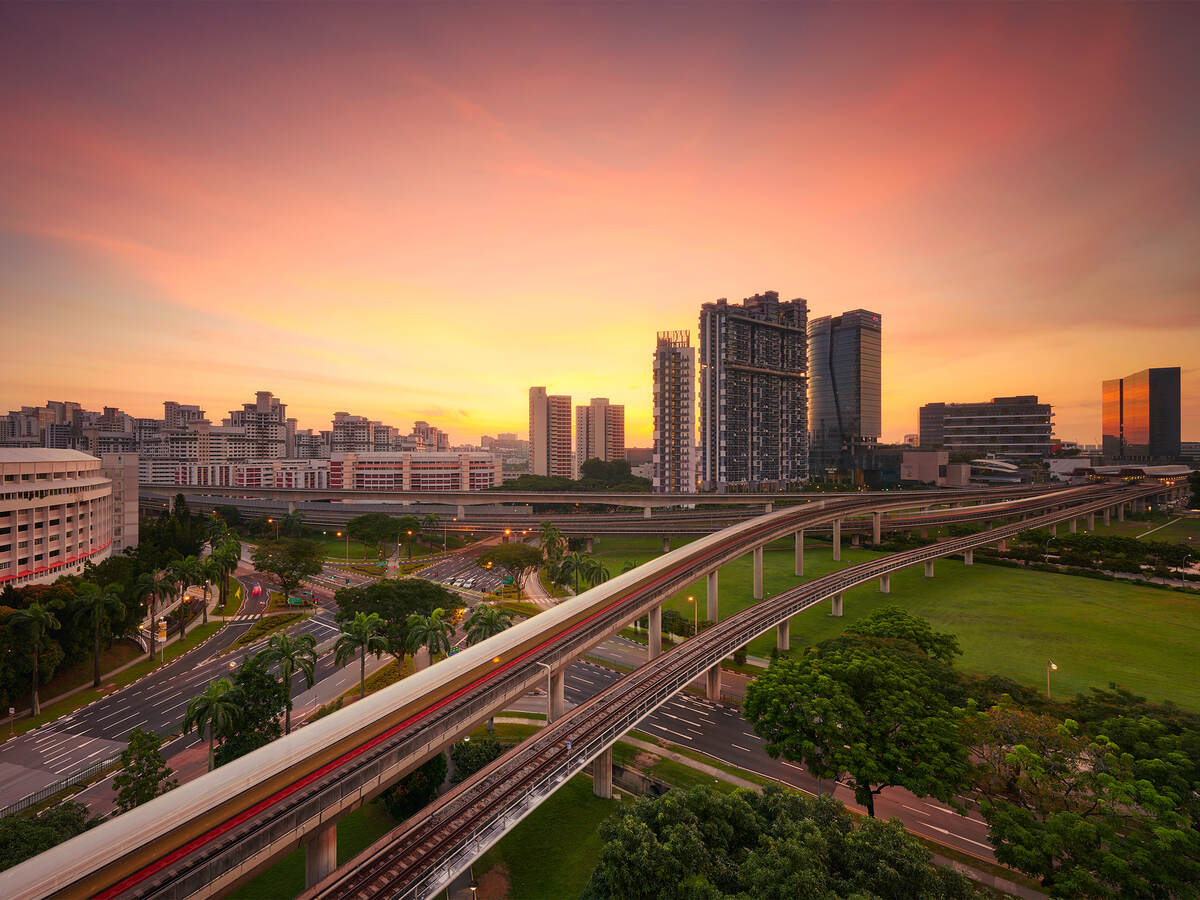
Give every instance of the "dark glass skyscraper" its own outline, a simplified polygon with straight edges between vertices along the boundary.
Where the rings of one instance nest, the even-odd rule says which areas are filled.
[[[1102,386],[1102,444],[1104,456],[1109,459],[1143,462],[1176,460],[1181,453],[1181,371],[1179,367],[1148,368],[1124,378],[1103,381]]]
[[[822,317],[811,320],[808,325],[810,454],[811,475],[847,474],[875,468],[873,453],[881,433],[881,315],[859,308],[835,317]]]
[[[700,320],[701,480],[705,487],[719,490],[785,486],[805,481],[808,476],[807,405],[807,302],[802,299],[780,301],[777,292],[769,291],[745,299],[740,306],[723,299],[702,305]]]

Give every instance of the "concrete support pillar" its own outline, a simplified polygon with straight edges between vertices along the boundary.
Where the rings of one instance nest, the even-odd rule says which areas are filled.
[[[1049,532],[1052,537],[1057,535],[1057,523],[1052,523],[1049,527]]]
[[[1109,508],[1105,508],[1102,513],[1103,517],[1103,523],[1106,527],[1110,526],[1111,522],[1111,511]]]
[[[795,558],[794,575],[799,576],[804,576],[804,545],[805,533],[803,529],[795,532]]]
[[[876,511],[872,516],[872,543],[876,545],[880,544],[882,535],[881,526],[882,514]]]
[[[776,630],[777,649],[781,652],[786,651],[790,649],[790,619],[777,625]]]
[[[594,537],[587,537],[584,539],[585,547],[585,552],[590,554],[594,552]]]
[[[969,549],[964,551],[964,564],[969,566],[973,564],[973,549]]]
[[[832,602],[831,615],[835,617],[843,617],[843,593],[838,593],[831,598]]]
[[[670,540],[669,536],[664,536],[662,544],[662,552],[666,553],[670,551]]]
[[[929,560],[924,563],[925,573],[925,578],[930,578],[934,577],[934,560]]]
[[[714,570],[708,574],[707,579],[706,618],[711,622],[715,624],[718,620],[719,612],[718,600],[719,596],[718,579],[718,570]]]
[[[305,845],[305,879],[307,888],[311,888],[328,876],[337,868],[337,837],[336,822],[329,822],[321,826],[311,834]]]
[[[1068,525],[1069,527],[1069,532],[1072,534],[1077,534],[1078,522],[1076,518],[1072,517],[1069,521]]]
[[[651,660],[662,654],[662,633],[661,629],[662,607],[657,605],[650,612],[648,617],[649,623],[649,631],[648,658]]]
[[[612,799],[612,750],[611,746],[600,753],[591,763],[594,786],[594,794],[598,797],[606,799]]]
[[[565,667],[551,674],[550,679],[550,689],[548,697],[548,722],[556,721],[563,716],[565,709]]]
[[[287,503],[288,514],[294,514],[296,511],[296,502],[290,499]]]
[[[465,518],[465,505],[461,504],[457,504],[457,517],[461,519],[461,518]]]
[[[890,572],[889,574],[880,575],[879,584],[879,591],[886,594],[890,594]]]
[[[764,595],[763,586],[763,547],[760,545],[753,550],[753,599],[756,601],[762,600]]]
[[[860,536],[856,533],[851,536],[851,546],[856,548],[861,546],[861,540]]]
[[[832,540],[833,552],[833,561],[841,561],[841,519],[836,519],[832,524],[832,532],[833,536]]]
[[[773,510],[773,502],[766,502],[764,506],[764,513],[771,513]]]
[[[1121,503],[1116,506],[1117,512],[1117,517],[1119,522],[1125,521],[1125,506],[1124,502]]]
[[[643,515],[644,519],[651,519],[652,515],[651,507],[643,507]]]
[[[715,702],[720,700],[721,678],[721,670],[719,664],[706,670],[706,699]]]
[[[1096,513],[1092,512],[1087,514],[1086,520],[1087,530],[1090,531],[1094,531],[1096,526],[1095,525],[1095,514]]]
[[[1008,551],[1008,543],[1007,539],[1001,539],[998,543],[997,547],[999,551],[1004,552]]]

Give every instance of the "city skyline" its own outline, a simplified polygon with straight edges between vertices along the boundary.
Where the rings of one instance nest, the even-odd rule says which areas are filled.
[[[904,7],[863,16],[831,7],[692,8],[686,21],[662,9],[473,8],[466,18],[413,8],[151,8],[9,5],[0,10],[0,45],[13,73],[1,89],[0,312],[11,333],[28,336],[6,346],[0,407],[66,399],[151,416],[168,397],[212,410],[262,388],[286,399],[302,427],[322,427],[336,409],[384,421],[436,420],[457,443],[523,427],[529,384],[625,405],[628,445],[650,445],[653,337],[659,330],[696,329],[700,304],[769,290],[807,299],[812,317],[862,307],[885,315],[883,441],[915,431],[921,404],[1033,393],[1054,405],[1057,437],[1098,444],[1102,418],[1096,385],[1114,373],[1181,364],[1184,440],[1200,433],[1198,173],[1190,161],[1200,117],[1188,95],[1200,67],[1188,49],[1200,17],[1197,7]]]

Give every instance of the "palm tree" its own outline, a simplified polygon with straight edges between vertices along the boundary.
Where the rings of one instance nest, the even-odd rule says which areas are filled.
[[[541,543],[543,551],[548,562],[555,563],[562,558],[566,543],[566,539],[562,532],[551,521],[547,520],[541,523]]]
[[[559,566],[559,571],[560,577],[569,579],[574,575],[575,585],[575,593],[578,594],[580,586],[580,576],[585,573],[587,566],[587,561],[579,552],[572,552],[565,556]]]
[[[610,578],[609,570],[605,567],[603,563],[593,558],[588,558],[585,562],[585,569],[584,576],[591,586],[595,586],[606,581]]]
[[[636,560],[627,560],[622,567],[621,572],[623,574],[636,568],[641,564]]]
[[[422,648],[428,648],[431,662],[438,653],[448,653],[455,628],[454,624],[442,608],[435,608],[428,617],[417,614],[410,615],[407,622],[407,649],[415,655]]]
[[[186,734],[194,728],[202,733],[208,727],[209,741],[208,768],[211,772],[214,767],[214,742],[216,733],[228,733],[241,717],[241,708],[238,703],[237,693],[232,682],[227,677],[210,681],[204,692],[196,696],[188,703],[182,725],[182,731]]]
[[[242,545],[236,534],[231,531],[223,538],[214,554],[221,561],[223,576],[223,581],[221,597],[223,601],[227,598],[229,590],[229,579],[232,573],[236,570],[241,558]]]
[[[486,604],[482,604],[475,607],[467,621],[467,641],[469,645],[475,645],[511,627],[512,623],[512,614],[509,610]],[[486,729],[490,732],[494,732],[494,717],[489,717]]]
[[[80,587],[73,609],[74,616],[81,619],[90,619],[94,632],[94,650],[93,654],[94,668],[93,687],[99,687],[101,679],[100,663],[99,659],[101,622],[110,614],[114,619],[124,614],[125,610],[120,585],[112,584],[103,587],[91,582],[84,582]]]
[[[204,590],[203,624],[207,625],[207,617],[209,602],[209,596],[211,587],[214,583],[219,585],[224,572],[224,565],[217,555],[213,554],[201,561],[201,574],[203,578]]]
[[[219,544],[230,531],[229,527],[222,517],[214,510],[207,524],[207,538],[211,551],[215,552]]]
[[[174,563],[170,568],[179,592],[180,604],[179,610],[181,637],[183,637],[187,621],[186,592],[192,586],[201,584],[204,580],[203,564],[196,556],[188,556]]]
[[[343,623],[341,629],[343,633],[335,645],[335,664],[341,666],[353,658],[355,654],[361,651],[360,662],[360,698],[365,698],[365,658],[368,653],[375,653],[377,660],[381,654],[389,649],[388,641],[382,633],[383,624],[379,614],[358,612],[353,620]]]
[[[298,671],[303,673],[307,685],[310,689],[315,682],[316,646],[315,636],[310,633],[301,633],[293,637],[284,632],[279,632],[271,636],[268,646],[256,656],[266,663],[278,662],[281,676],[287,690],[288,700],[285,712],[285,734],[290,733],[290,716],[292,708],[291,691],[291,681],[293,674]]]
[[[441,521],[436,513],[429,513],[424,518],[422,522],[422,529],[427,532],[430,532],[434,531]]]
[[[467,644],[473,645],[481,642],[511,627],[513,615],[509,610],[487,604],[477,605],[467,620]]]
[[[176,584],[172,572],[168,569],[156,573],[153,577],[153,586],[149,596],[149,625],[148,632],[149,660],[153,661],[155,646],[157,609],[161,603],[175,596]]]
[[[15,625],[28,631],[31,639],[32,665],[32,715],[36,717],[41,712],[38,689],[39,681],[39,660],[42,641],[48,632],[60,628],[61,624],[52,611],[36,601],[26,608],[15,610],[6,617],[6,624]]]

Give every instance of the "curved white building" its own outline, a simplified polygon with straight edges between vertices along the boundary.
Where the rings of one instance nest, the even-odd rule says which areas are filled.
[[[114,512],[111,480],[103,474],[100,459],[78,451],[31,448],[12,449],[0,448],[0,586],[49,583],[64,575],[79,574],[88,560],[98,562],[111,554]]]

